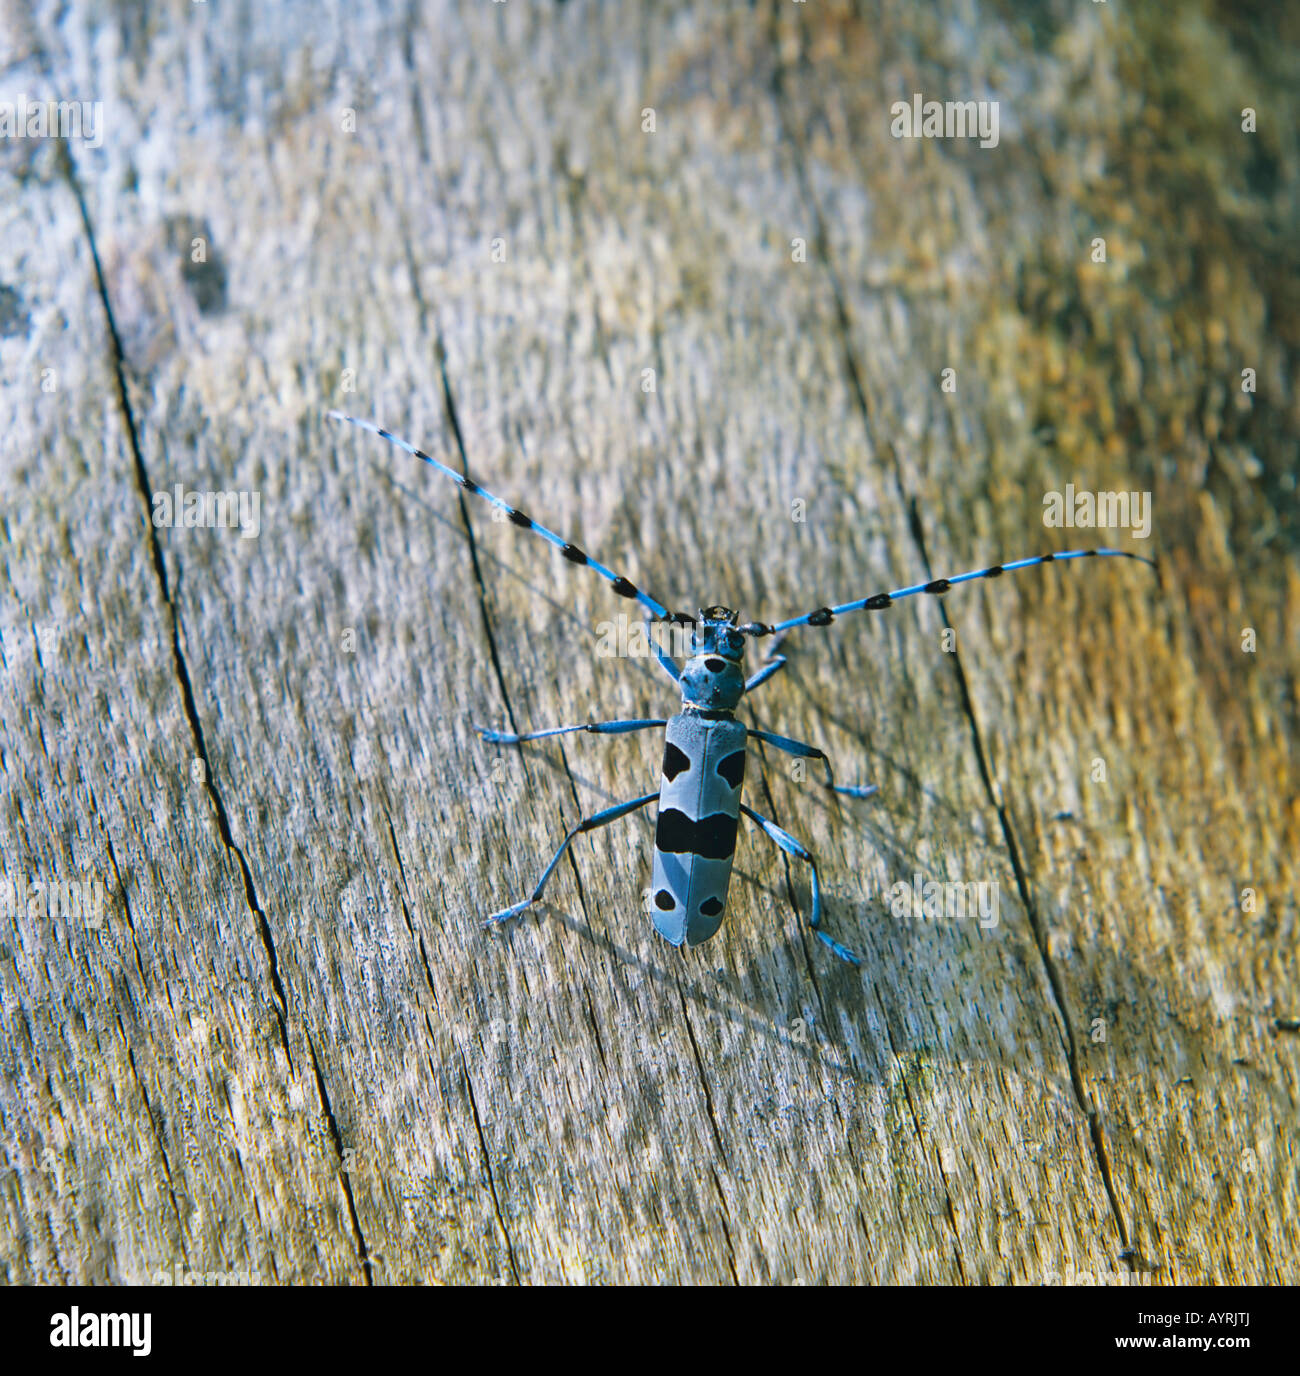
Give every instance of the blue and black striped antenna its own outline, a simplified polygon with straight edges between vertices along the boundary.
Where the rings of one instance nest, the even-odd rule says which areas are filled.
[[[657,619],[680,624],[693,624],[696,618],[686,613],[671,613],[661,603],[628,580],[594,559],[573,543],[566,540],[466,476],[457,472],[400,437],[367,420],[357,418],[331,409],[327,414],[332,418],[353,424],[386,440],[423,461],[454,481],[465,491],[481,497],[505,514],[508,520],[518,528],[534,532],[560,551],[564,558],[575,565],[589,567],[610,584],[617,595],[637,601]]]
[[[462,490],[480,497],[504,513],[513,526],[539,534],[573,564],[591,568],[609,584],[617,595],[638,601],[655,619],[682,625],[696,625],[696,617],[686,612],[670,612],[662,603],[561,536],[542,525],[500,497],[405,440],[374,423],[332,409],[326,414],[379,436],[426,463],[458,484]],[[881,611],[900,599],[919,594],[942,595],[958,584],[990,578],[1042,564],[1094,557],[1121,557],[1135,559],[1155,569],[1155,562],[1138,554],[1109,548],[1099,548],[1043,554],[873,595],[835,606],[822,606],[802,615],[775,624],[752,622],[736,627],[739,633],[753,637],[774,635],[802,625],[828,627],[837,616],[860,610]]]
[[[837,616],[860,610],[884,610],[900,599],[920,594],[942,595],[958,584],[984,579],[990,579],[1012,572],[1042,564],[1094,557],[1123,557],[1138,560],[1154,569],[1157,565],[1153,561],[1135,553],[1108,548],[1100,548],[1049,553],[1000,564],[886,592],[880,592],[864,598],[834,606],[824,606],[794,618],[773,624],[748,623],[737,628],[739,632],[754,637],[773,635],[803,625],[822,627],[830,625]]]

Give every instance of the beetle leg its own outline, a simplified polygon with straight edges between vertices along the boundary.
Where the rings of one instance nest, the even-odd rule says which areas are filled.
[[[840,958],[856,966],[861,964],[859,958],[848,948],[837,942],[823,931],[820,926],[821,909],[819,880],[815,859],[805,847],[787,832],[769,819],[763,817],[741,803],[741,811],[764,830],[769,837],[786,853],[807,863],[811,869],[812,911],[809,925],[819,939]]]

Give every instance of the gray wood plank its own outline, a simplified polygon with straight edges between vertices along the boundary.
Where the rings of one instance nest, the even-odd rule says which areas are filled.
[[[1287,275],[1278,204],[1244,173],[1235,110],[1269,97],[1268,130],[1289,127],[1286,68],[1213,20],[1158,35],[1126,16],[1073,15],[1052,35],[991,9],[967,43],[955,25],[890,6],[868,21],[849,6],[430,5],[397,15],[368,2],[333,15],[293,4],[215,24],[211,7],[35,17],[29,71],[105,97],[103,148],[12,145],[1,164],[5,511],[0,850],[5,878],[106,883],[102,921],[15,904],[4,933],[3,1262],[6,1279],[142,1280],[175,1267],[295,1282],[1026,1281],[1138,1272],[1152,1282],[1296,1279],[1296,1037],[1294,833],[1295,531],[1282,499],[1295,442],[1284,325],[1266,306]],[[403,454],[324,418],[330,406],[374,417],[521,506],[675,608],[723,601],[765,620],[1071,541],[1042,527],[1042,494],[1060,484],[1152,490],[1161,578],[1122,561],[1031,572],[790,635],[790,665],[747,704],[752,723],[826,747],[841,778],[881,784],[871,801],[836,803],[770,748],[752,761],[746,796],[817,853],[830,931],[864,957],[853,972],[807,934],[808,878],[752,830],[743,835],[726,929],[685,956],[656,938],[644,909],[652,831],[646,815],[579,839],[539,911],[494,933],[480,919],[524,894],[579,816],[655,787],[657,739],[572,737],[513,751],[483,745],[472,725],[529,727],[672,711],[671,685],[645,660],[600,655],[603,628],[630,605]],[[978,95],[997,86],[1005,116],[997,150],[890,137],[888,104],[919,89]],[[997,885],[998,924],[895,916],[890,893],[914,877]],[[154,496],[175,488],[257,494],[257,533],[153,525]],[[1221,103],[1187,88],[1234,41]],[[1142,80],[1171,110],[1168,129],[1116,94]],[[1285,187],[1296,171],[1272,132],[1260,139]],[[1249,407],[1234,400],[1243,358],[1262,379]],[[1087,262],[1093,230],[1107,235],[1108,264]]]

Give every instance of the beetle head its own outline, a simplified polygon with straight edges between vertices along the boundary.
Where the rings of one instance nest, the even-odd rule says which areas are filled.
[[[682,669],[680,682],[684,704],[707,710],[734,710],[744,693],[744,675],[742,667],[745,645],[744,636],[736,630],[737,612],[721,606],[702,608],[692,636],[692,654]]]
[[[720,605],[701,609],[692,636],[692,653],[696,655],[711,654],[739,663],[743,661],[745,646],[745,638],[736,628],[739,613]]]

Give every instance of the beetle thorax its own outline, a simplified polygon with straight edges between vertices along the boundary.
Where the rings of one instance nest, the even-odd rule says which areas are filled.
[[[738,705],[744,692],[745,681],[743,667],[745,637],[736,630],[737,613],[723,606],[701,609],[692,637],[692,653],[682,670],[680,680],[683,704],[698,710],[731,712]]]

